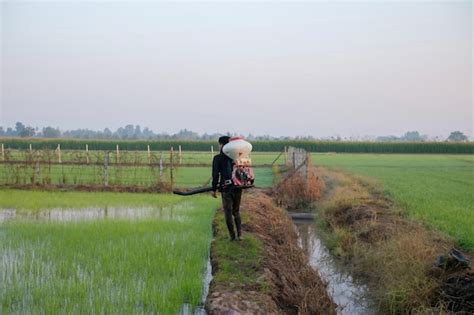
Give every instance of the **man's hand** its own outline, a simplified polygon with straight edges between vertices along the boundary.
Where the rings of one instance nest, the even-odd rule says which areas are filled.
[[[217,191],[212,191],[211,194],[212,197],[217,198]]]

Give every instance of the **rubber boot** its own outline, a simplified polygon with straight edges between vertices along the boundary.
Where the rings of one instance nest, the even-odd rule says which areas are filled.
[[[238,215],[234,217],[234,219],[237,231],[237,239],[240,240],[242,235],[241,228],[241,221],[240,214],[238,214]]]

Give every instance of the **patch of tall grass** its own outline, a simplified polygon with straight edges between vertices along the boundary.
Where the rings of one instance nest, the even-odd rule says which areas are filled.
[[[443,305],[433,305],[435,293],[440,283],[439,279],[429,275],[436,257],[447,252],[454,243],[435,232],[425,229],[421,224],[405,219],[383,194],[373,182],[332,171],[319,170],[327,179],[336,183],[324,202],[320,206],[320,225],[326,230],[325,239],[329,249],[347,263],[354,275],[365,280],[369,286],[369,291],[379,313],[383,314],[434,313],[444,314]]]

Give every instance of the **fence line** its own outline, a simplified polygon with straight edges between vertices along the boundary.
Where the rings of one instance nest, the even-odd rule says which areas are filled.
[[[287,150],[287,158],[288,164],[291,168],[296,169],[298,168],[298,171],[305,175],[307,174],[307,169],[308,161],[309,157],[307,152],[305,149],[293,147],[289,146]]]
[[[166,151],[123,151],[118,148],[118,158],[117,149],[108,151],[91,151],[86,144],[85,150],[74,151],[70,150],[63,151],[59,145],[55,150],[11,150],[3,148],[0,163],[0,186],[27,187],[32,185],[42,187],[61,185],[76,187],[92,185],[99,187],[108,187],[112,188],[121,186],[146,187],[158,187],[175,185],[193,187],[202,185],[203,179],[209,177],[212,161],[209,157],[209,152],[186,152],[181,149],[181,158],[178,150],[169,150],[169,157],[165,157]],[[275,163],[283,155],[275,153],[264,153],[256,156],[258,163],[253,165],[256,169],[276,167]],[[202,168],[195,171],[191,168]]]

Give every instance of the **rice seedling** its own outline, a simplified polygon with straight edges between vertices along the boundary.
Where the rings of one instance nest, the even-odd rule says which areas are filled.
[[[184,201],[181,197],[166,195],[98,193],[81,193],[77,192],[59,193],[6,190],[0,192],[0,207],[17,209],[18,214],[25,214],[32,210],[38,212],[48,207],[79,208],[86,207],[135,207],[135,211],[146,211],[168,212],[168,215],[147,217],[94,220],[63,221],[23,219],[21,215],[0,224],[0,313],[143,313],[176,314],[185,302],[195,308],[201,301],[204,273],[208,258],[209,244],[212,236],[211,223],[217,202],[207,196],[195,196]]]
[[[405,155],[341,154],[329,155],[315,154],[312,159],[315,165],[341,169],[356,174],[373,177],[377,180],[377,185],[381,186],[395,201],[397,207],[404,209],[407,215],[423,222],[427,225],[440,230],[455,238],[464,248],[474,252],[474,155]]]

